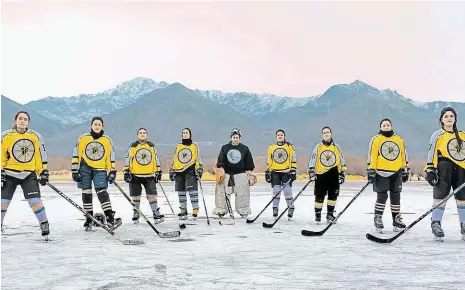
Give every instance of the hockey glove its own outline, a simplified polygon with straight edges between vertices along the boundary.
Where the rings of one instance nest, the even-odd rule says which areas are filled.
[[[257,178],[252,172],[248,171],[247,174],[249,186],[254,186],[252,185],[256,184],[257,180]]]
[[[374,183],[376,178],[376,170],[371,168],[369,169],[367,169],[367,176],[368,180],[370,183]]]
[[[113,184],[114,180],[115,182],[116,176],[116,170],[111,170],[108,176],[108,182],[111,184]]]
[[[73,181],[77,182],[81,182],[82,180],[82,178],[79,172],[77,171],[72,171],[72,177]]]
[[[290,169],[292,170],[288,173],[288,177],[290,181],[290,183],[291,183],[296,180],[296,170],[294,169]]]
[[[158,184],[160,182],[162,178],[162,173],[163,175],[162,171],[159,171],[155,172],[155,179]]]
[[[223,180],[225,177],[225,172],[223,168],[215,168],[215,176],[216,182],[217,184],[221,184]]]
[[[432,186],[434,186],[438,184],[439,183],[439,179],[438,172],[437,168],[429,168],[427,169],[426,170],[426,179],[428,183]]]
[[[268,170],[266,170],[265,173],[265,179],[267,183],[271,183],[272,179],[272,176],[270,171]]]
[[[345,175],[344,171],[341,171],[339,174],[339,184],[343,184],[345,181]]]
[[[125,171],[124,174],[124,181],[127,183],[131,183],[132,179],[132,175],[129,171]]]
[[[175,181],[176,172],[172,169],[170,169],[169,172],[169,178],[171,181]]]
[[[40,185],[45,186],[49,180],[49,172],[48,170],[44,170],[40,173],[39,177],[39,181],[38,181]]]
[[[197,180],[200,180],[202,178],[203,172],[203,167],[199,167],[196,171],[196,176]]]
[[[310,168],[307,170],[308,176],[309,174],[309,179],[314,179],[316,175],[316,172],[314,168]]]
[[[404,183],[408,181],[409,177],[409,170],[411,169],[407,168],[407,171],[404,167],[402,170],[402,182],[404,182]]]
[[[3,188],[6,183],[6,174],[5,170],[2,169],[1,172],[1,187]]]

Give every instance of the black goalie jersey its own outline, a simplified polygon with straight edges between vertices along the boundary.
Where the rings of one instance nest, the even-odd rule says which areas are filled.
[[[219,154],[217,162],[217,168],[223,168],[227,174],[238,174],[243,173],[247,171],[253,171],[255,167],[251,153],[248,147],[240,142],[238,145],[232,145],[230,141],[230,143],[223,145]]]

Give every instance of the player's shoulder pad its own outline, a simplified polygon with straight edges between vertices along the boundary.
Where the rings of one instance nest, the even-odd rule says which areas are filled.
[[[2,139],[7,135],[10,133],[12,133],[16,130],[12,129],[8,129],[8,130],[3,131],[1,137],[2,135]]]
[[[152,141],[147,141],[147,144],[152,147],[155,147],[154,143],[150,142]]]
[[[107,138],[110,142],[112,145],[113,143],[112,139],[107,135],[105,134],[101,136]]]
[[[34,130],[30,129],[29,128],[27,132],[31,133],[37,136],[38,140],[41,142],[43,142],[43,139],[41,134]]]
[[[131,143],[130,147],[137,147],[139,143],[140,142],[136,141],[132,143]]]

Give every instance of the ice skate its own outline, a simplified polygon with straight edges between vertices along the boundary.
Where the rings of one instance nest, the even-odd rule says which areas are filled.
[[[180,208],[181,212],[178,214],[178,218],[181,220],[186,220],[188,217],[187,209],[185,208]]]
[[[133,224],[137,224],[139,223],[140,215],[138,211],[136,210],[134,210],[132,220],[135,223]]]
[[[465,223],[461,223],[461,228],[462,240],[465,241]]]
[[[288,213],[288,217],[289,221],[293,216],[294,212],[294,209],[296,208],[292,207],[290,208],[289,208]]]
[[[330,223],[335,220],[335,216],[334,216],[333,212],[328,212],[326,217],[327,223]],[[332,222],[335,223],[337,222]]]
[[[50,233],[49,226],[49,225],[48,221],[43,221],[45,222],[41,222],[40,225],[41,233],[45,240],[48,241],[49,239],[49,237],[48,237]]]
[[[164,215],[160,214],[159,209],[158,207],[153,213],[154,220],[155,224],[158,224],[164,221]]]
[[[400,214],[393,219],[393,230],[394,232],[398,232],[407,227],[406,226],[402,221],[402,218]]]
[[[86,220],[84,224],[83,224],[85,232],[86,231],[92,231],[92,227],[94,222],[93,221],[91,218],[86,216]],[[88,212],[89,214],[93,216],[93,212]]]
[[[273,207],[273,217],[275,217],[275,219],[278,215],[278,207]]]
[[[121,218],[114,218],[115,212],[116,211],[109,211],[105,212],[106,220],[108,228],[112,231],[116,230],[122,223]]]
[[[380,214],[375,214],[374,217],[374,221],[375,231],[382,234],[384,227],[382,219],[382,215]]]
[[[441,222],[439,221],[432,221],[431,224],[432,232],[434,236],[434,239],[438,241],[443,241],[444,235],[444,233],[441,227]],[[462,229],[463,231],[463,226]]]
[[[315,212],[315,221],[318,223],[322,222],[321,221],[321,212]]]

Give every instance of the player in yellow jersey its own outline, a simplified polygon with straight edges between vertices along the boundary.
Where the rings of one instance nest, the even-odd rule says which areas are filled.
[[[199,152],[199,148],[197,144],[192,141],[192,134],[190,128],[184,128],[182,131],[182,141],[177,145],[173,159],[173,163],[169,175],[171,181],[175,181],[175,189],[178,193],[180,205],[180,212],[178,215],[180,219],[187,219],[187,201],[186,192],[189,192],[191,202],[193,210],[192,217],[197,217],[199,209],[198,200],[198,180],[202,177],[203,171],[203,164]]]
[[[121,218],[114,219],[115,212],[112,209],[110,198],[107,191],[108,183],[113,183],[116,177],[115,157],[112,140],[103,132],[103,119],[100,117],[93,117],[91,123],[91,129],[89,133],[82,134],[77,141],[73,152],[72,165],[72,178],[82,190],[82,198],[84,210],[93,216],[93,205],[92,182],[106,218],[106,222],[112,230],[121,225]],[[84,226],[86,232],[92,228],[92,220],[87,217]]]
[[[148,141],[148,131],[144,128],[139,128],[137,132],[137,140],[130,145],[125,161],[124,174],[124,178],[125,182],[129,183],[129,189],[131,198],[136,207],[139,209],[142,190],[142,185],[144,186],[148,202],[149,201],[154,217],[155,223],[159,223],[163,221],[164,215],[160,215],[157,199],[157,189],[156,184],[162,179],[162,172],[160,167],[160,163],[155,145],[152,142]],[[134,208],[134,212],[132,220],[137,224],[140,217],[138,212]]]
[[[406,227],[402,220],[400,213],[400,194],[402,190],[402,182],[408,181],[409,174],[408,163],[408,158],[403,139],[394,133],[390,119],[383,119],[380,123],[380,129],[379,134],[373,137],[370,141],[367,162],[367,173],[369,181],[373,183],[373,189],[377,194],[377,198],[375,206],[374,223],[377,232],[381,232],[384,228],[382,217],[388,196],[388,190],[390,193],[390,203],[394,232]]]
[[[296,172],[297,168],[296,161],[296,154],[294,146],[286,140],[284,130],[280,129],[276,131],[276,143],[269,146],[267,156],[267,168],[265,171],[265,180],[269,183],[271,183],[272,190],[274,195],[278,194],[282,189],[287,205],[290,207],[288,211],[288,217],[292,219],[295,208],[293,203],[292,205],[292,182],[296,180]],[[278,208],[280,200],[279,194],[273,201],[273,217],[278,217]]]
[[[432,134],[430,141],[426,169],[426,179],[433,188],[434,205],[436,205],[450,193],[451,188],[454,190],[465,182],[465,132],[457,130],[457,113],[453,108],[447,107],[441,111],[439,121],[442,128]],[[432,221],[431,226],[435,239],[442,240],[444,233],[441,227],[441,223],[446,204],[444,203],[432,212]],[[465,188],[455,194],[456,203],[460,222],[460,228],[463,240],[465,240]]]
[[[315,201],[315,218],[316,222],[320,222],[322,209],[324,202],[325,196],[328,195],[327,206],[327,222],[330,222],[335,219],[334,215],[334,211],[340,188],[340,184],[343,184],[345,180],[345,173],[347,169],[341,147],[335,143],[332,137],[332,132],[330,127],[324,127],[322,130],[322,141],[315,146],[309,163],[308,174],[311,179],[315,177],[315,185],[314,189]]]
[[[34,213],[39,223],[42,234],[47,241],[50,232],[49,228],[49,224],[45,209],[41,199],[41,193],[38,184],[45,186],[49,180],[49,173],[47,169],[47,155],[44,142],[40,133],[27,128],[31,118],[28,113],[24,111],[20,111],[15,115],[13,128],[2,132],[1,149],[2,147],[1,168],[1,215],[2,233],[3,231],[3,222],[9,205],[12,199],[18,185],[22,187],[24,197],[28,202]]]

